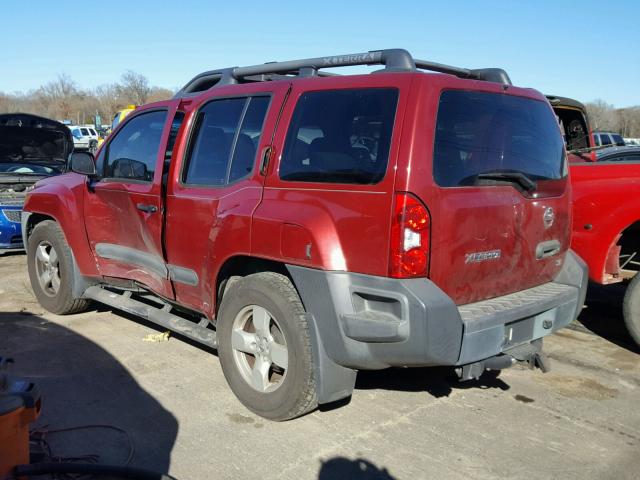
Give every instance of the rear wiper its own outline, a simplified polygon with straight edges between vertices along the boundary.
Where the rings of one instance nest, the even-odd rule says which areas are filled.
[[[480,173],[475,176],[476,182],[476,185],[478,180],[491,180],[504,181],[518,184],[526,191],[532,191],[537,188],[537,184],[525,174],[521,172],[487,172],[485,173]]]

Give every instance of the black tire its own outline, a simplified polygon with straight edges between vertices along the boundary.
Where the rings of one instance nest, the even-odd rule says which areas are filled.
[[[28,271],[33,291],[40,305],[52,313],[62,315],[76,313],[86,310],[89,304],[89,300],[74,297],[72,293],[74,271],[72,254],[62,231],[56,222],[48,220],[37,224],[29,237],[27,251]],[[44,287],[40,280],[39,271],[42,263],[38,258],[38,251],[41,247],[49,250],[49,254],[54,251],[57,258],[57,267],[53,275],[57,274],[58,289],[53,289],[53,282],[51,288]]]
[[[640,346],[640,273],[637,273],[627,287],[623,302],[623,316],[628,331],[638,346]]]
[[[312,410],[317,406],[315,377],[309,327],[305,315],[305,310],[293,285],[286,276],[272,272],[261,272],[244,277],[230,284],[223,296],[217,319],[218,351],[224,375],[230,387],[239,400],[250,410],[259,415],[270,420],[283,421],[298,417]],[[240,352],[232,347],[232,334],[242,313],[255,307],[261,307],[270,314],[269,330],[285,337],[278,342],[286,345],[288,364],[285,372],[274,391],[259,391],[250,384],[238,360],[238,356],[246,355],[248,365],[251,369],[251,358],[254,359],[253,369],[258,357]],[[278,366],[274,362],[267,373],[267,379]],[[254,330],[254,335],[258,335],[258,330]]]

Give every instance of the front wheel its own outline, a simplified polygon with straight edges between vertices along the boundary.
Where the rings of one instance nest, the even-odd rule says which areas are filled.
[[[33,291],[39,303],[47,310],[56,314],[68,314],[81,312],[87,308],[89,300],[74,297],[72,291],[74,270],[72,254],[61,229],[55,221],[44,221],[36,225],[28,239],[27,257],[28,265],[28,271]]]
[[[233,392],[246,407],[258,415],[272,420],[281,421],[300,416],[316,407],[316,387],[309,328],[299,296],[288,277],[272,272],[262,272],[245,277],[231,284],[224,294],[218,315],[217,327],[219,356],[224,375]]]
[[[637,344],[640,346],[640,273],[637,273],[628,285],[623,302],[623,315],[626,326],[630,334]]]

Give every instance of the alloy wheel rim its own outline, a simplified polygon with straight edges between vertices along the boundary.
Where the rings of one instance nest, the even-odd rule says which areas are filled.
[[[234,361],[244,381],[255,390],[262,393],[269,393],[278,389],[283,383],[287,374],[288,366],[288,350],[283,331],[274,316],[263,307],[256,305],[250,305],[243,308],[235,317],[232,328],[231,343]]]
[[[59,257],[52,244],[47,241],[41,241],[36,248],[35,261],[36,272],[41,290],[48,296],[53,297],[57,295],[60,289],[61,282],[59,264]]]

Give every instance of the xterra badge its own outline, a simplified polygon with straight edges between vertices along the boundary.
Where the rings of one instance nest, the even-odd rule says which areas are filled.
[[[483,252],[479,252],[469,253],[465,254],[465,264],[473,263],[477,263],[490,260],[498,260],[501,256],[501,250],[497,249],[498,250],[494,250]]]

